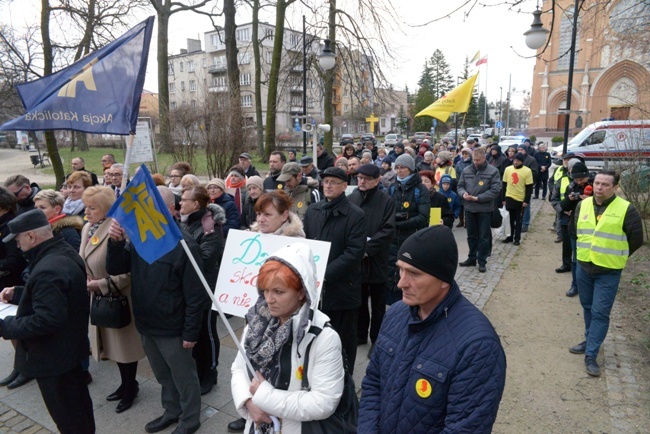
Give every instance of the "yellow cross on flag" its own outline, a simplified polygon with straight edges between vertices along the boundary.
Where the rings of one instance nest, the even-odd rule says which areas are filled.
[[[451,113],[465,113],[468,109],[472,98],[474,86],[478,75],[477,73],[439,99],[414,116],[429,116],[434,117],[444,122],[448,119]]]

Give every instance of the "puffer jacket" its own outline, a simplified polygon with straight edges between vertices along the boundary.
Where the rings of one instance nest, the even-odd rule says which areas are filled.
[[[231,389],[234,405],[241,416],[247,419],[244,432],[250,432],[252,422],[245,406],[246,401],[252,398],[252,403],[267,413],[282,418],[282,432],[293,433],[301,433],[301,421],[326,419],[335,412],[342,394],[344,383],[344,373],[341,354],[342,350],[339,336],[332,328],[324,326],[330,319],[317,309],[319,297],[317,287],[316,267],[309,247],[305,244],[297,242],[283,248],[271,256],[268,260],[274,259],[288,264],[299,273],[307,291],[307,300],[292,320],[292,332],[290,380],[287,390],[277,389],[267,381],[261,383],[254,396],[250,394],[249,389],[251,382],[243,356],[239,352],[232,365]],[[301,390],[301,376],[307,346],[313,341],[310,351],[308,375],[310,389],[306,391]],[[318,337],[308,331],[312,326],[323,329]],[[255,315],[264,295],[260,295],[261,299],[250,311],[248,315]],[[241,341],[243,347],[248,330],[246,326]],[[298,342],[296,337],[303,332],[305,336]]]
[[[226,221],[223,225],[223,234],[224,238],[227,238],[229,229],[239,229],[240,224],[239,222],[240,218],[240,214],[235,202],[233,196],[229,194],[224,192],[221,196],[215,199],[213,203],[221,207],[225,212]]]
[[[458,195],[461,200],[465,193],[478,197],[478,201],[471,201],[463,200],[463,204],[466,212],[492,212],[495,208],[496,202],[500,197],[502,186],[499,170],[493,166],[489,165],[487,161],[477,169],[474,163],[465,168],[461,174],[458,184]]]
[[[454,283],[446,296],[428,317],[422,320],[418,317],[418,306],[410,307],[400,301],[387,310],[362,386],[362,397],[360,403],[358,433],[489,433],[496,418],[506,379],[506,359],[498,336],[487,318],[461,294],[459,287]]]
[[[202,255],[204,274],[206,280],[212,289],[214,289],[216,282],[225,244],[222,228],[226,220],[225,212],[220,206],[213,204],[208,204],[207,208],[194,212],[187,217],[187,221],[181,223],[181,227],[187,231],[197,243],[201,249]]]

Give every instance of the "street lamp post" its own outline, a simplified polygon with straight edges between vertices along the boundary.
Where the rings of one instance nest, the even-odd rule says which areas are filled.
[[[306,23],[306,18],[303,14],[303,69],[302,73],[303,89],[302,101],[303,109],[302,118],[304,124],[307,120],[307,46]],[[326,71],[333,68],[336,62],[336,58],[330,47],[330,39],[324,39],[324,46],[322,52],[319,56],[319,64],[321,69]],[[307,132],[303,130],[303,156],[307,155]]]
[[[502,101],[502,87],[500,87],[500,98],[499,103],[498,118],[499,126],[497,129],[497,136],[499,137],[499,141],[501,140],[501,136],[500,132],[501,128],[500,126],[502,122],[502,112],[503,108]]]
[[[563,148],[562,155],[566,154],[567,150],[569,132],[572,91],[574,68],[576,42],[579,8],[579,1],[575,0],[574,5],[570,52],[568,79],[565,112],[565,116],[563,140]],[[538,9],[533,13],[534,20],[529,30],[523,34],[526,36],[526,43],[529,48],[537,50],[545,44],[549,31],[542,26],[540,16],[542,12]]]

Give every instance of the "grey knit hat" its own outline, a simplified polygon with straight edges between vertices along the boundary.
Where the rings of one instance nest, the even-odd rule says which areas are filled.
[[[402,166],[407,167],[410,171],[411,172],[415,172],[415,164],[414,160],[411,156],[406,154],[401,154],[395,161],[394,166]]]

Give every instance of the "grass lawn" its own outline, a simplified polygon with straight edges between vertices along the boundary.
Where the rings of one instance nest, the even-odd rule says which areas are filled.
[[[84,159],[86,169],[96,174],[101,177],[102,172],[101,161],[101,157],[108,153],[112,153],[118,162],[123,163],[125,156],[125,150],[121,149],[101,148],[96,148],[90,147],[89,151],[82,152],[77,150],[71,153],[69,148],[62,148],[59,150],[63,163],[65,173],[69,173],[70,169],[70,163],[73,158],[80,157]],[[165,154],[157,153],[158,172],[167,175],[168,169],[174,162],[172,154]],[[197,176],[207,176],[208,174],[206,167],[205,156],[200,149],[196,156],[196,162],[194,172]],[[262,163],[256,155],[252,153],[253,161],[253,165],[260,171],[268,171],[268,163]],[[50,167],[44,169],[44,173],[53,174],[53,169]],[[148,166],[153,171],[153,163],[149,163]],[[131,168],[132,172],[134,168],[132,164]]]

